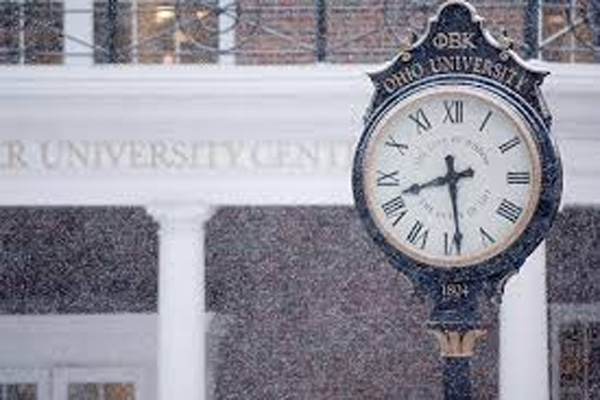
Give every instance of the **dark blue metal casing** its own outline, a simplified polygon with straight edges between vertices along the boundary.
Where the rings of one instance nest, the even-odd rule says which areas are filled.
[[[499,296],[508,277],[515,273],[545,237],[552,223],[560,203],[562,188],[562,169],[559,154],[550,134],[551,117],[546,107],[539,88],[547,73],[528,68],[511,49],[507,38],[503,44],[495,40],[482,27],[482,19],[476,15],[474,9],[464,1],[450,1],[441,7],[437,16],[430,21],[427,34],[410,48],[403,51],[383,70],[370,76],[376,89],[365,119],[365,127],[356,150],[353,168],[353,188],[356,207],[369,234],[389,257],[391,263],[415,282],[418,289],[432,298],[435,305],[431,321],[477,324],[477,297],[481,292],[490,296]],[[519,237],[502,252],[485,261],[465,267],[447,268],[423,263],[408,256],[388,242],[375,223],[367,206],[363,177],[366,149],[379,122],[395,105],[427,89],[448,85],[474,88],[502,101],[523,119],[534,140],[541,159],[541,191],[538,203],[530,222]]]

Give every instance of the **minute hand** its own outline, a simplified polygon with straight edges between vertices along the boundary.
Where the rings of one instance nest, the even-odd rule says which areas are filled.
[[[459,219],[458,215],[457,194],[457,181],[452,179],[449,183],[449,193],[450,195],[453,214],[453,218],[455,227],[454,239],[456,246],[457,252],[460,256],[461,250],[462,238],[462,234],[460,230]]]
[[[473,177],[474,173],[473,169],[469,168],[461,172],[457,173],[454,168],[454,158],[451,154],[445,157],[447,168],[448,185],[453,214],[453,218],[455,227],[454,240],[457,249],[457,253],[460,254],[461,252],[462,238],[463,236],[460,230],[458,210],[457,199],[457,184],[460,179],[466,177]]]

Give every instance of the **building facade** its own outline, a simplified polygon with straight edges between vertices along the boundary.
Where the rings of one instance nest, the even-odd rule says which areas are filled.
[[[324,2],[273,2],[241,1],[232,5],[206,1],[193,3],[3,3],[2,39],[5,65],[0,72],[0,119],[3,123],[0,145],[0,309],[0,399],[201,399],[437,399],[441,397],[440,361],[434,339],[426,334],[427,307],[413,294],[409,282],[389,266],[364,233],[351,205],[349,169],[371,90],[366,74],[404,45],[410,29],[419,30],[435,5],[428,2]],[[475,392],[479,399],[594,399],[600,382],[597,372],[597,326],[600,316],[594,280],[598,191],[597,135],[600,70],[596,66],[536,62],[553,72],[544,89],[555,118],[555,129],[566,171],[564,208],[551,237],[508,285],[502,306],[483,303],[489,333],[479,346],[474,363]],[[546,2],[538,4],[538,56],[555,61],[594,61],[594,46],[551,17],[548,10],[564,9],[589,19],[577,28],[593,36],[590,6]],[[505,25],[521,51],[529,51],[530,10],[524,2],[478,3],[498,33]],[[28,64],[69,64],[42,67]]]

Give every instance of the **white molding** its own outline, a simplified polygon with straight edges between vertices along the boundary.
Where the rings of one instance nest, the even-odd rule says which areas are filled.
[[[348,154],[331,158],[338,160],[336,165],[297,168],[286,166],[267,167],[247,162],[231,167],[179,170],[120,168],[7,171],[0,168],[0,205],[77,205],[144,204],[175,199],[186,201],[204,201],[210,204],[252,205],[291,204],[352,204],[350,177],[353,145],[361,132],[363,114],[369,102],[372,89],[366,72],[375,68],[366,65],[257,67],[213,66],[98,66],[93,68],[59,67],[38,68],[8,67],[0,70],[0,119],[3,125],[0,140],[19,140],[31,148],[46,140],[97,141],[179,141],[184,143],[229,141],[244,146],[252,157],[252,142],[277,141],[299,146],[316,141]],[[536,62],[537,67],[553,71],[543,89],[554,115],[554,134],[558,139],[566,173],[565,203],[596,203],[600,197],[600,139],[597,134],[600,121],[597,105],[600,101],[600,67],[588,65],[568,66]],[[329,162],[326,155],[321,164]]]
[[[192,225],[195,229],[199,230],[203,229],[204,224],[214,215],[215,208],[202,203],[192,203],[171,202],[167,203],[156,203],[146,206],[146,210],[159,225],[159,231],[167,229],[173,229],[174,225]]]
[[[156,360],[156,314],[98,314],[96,315],[10,315],[0,316],[0,368],[50,368],[58,366],[93,365],[115,366],[134,365],[146,365],[154,367]]]

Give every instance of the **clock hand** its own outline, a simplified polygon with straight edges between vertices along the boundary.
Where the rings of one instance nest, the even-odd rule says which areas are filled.
[[[454,241],[456,244],[457,254],[461,253],[462,234],[460,231],[458,216],[457,195],[457,184],[459,177],[454,168],[454,157],[451,155],[447,155],[445,158],[447,169],[448,185],[453,214],[454,225],[455,225]]]
[[[461,252],[462,234],[460,230],[458,215],[457,196],[457,186],[456,181],[449,181],[449,191],[451,199],[453,214],[454,223],[455,227],[454,240],[456,244],[457,253],[459,256]]]
[[[474,171],[473,169],[469,167],[469,168],[461,172],[460,172],[456,175],[457,179],[457,182],[460,178],[469,177],[473,177],[474,175]]]
[[[449,176],[441,176],[426,182],[422,184],[413,184],[406,189],[401,192],[404,194],[415,194],[415,195],[419,194],[422,189],[432,187],[438,186],[442,186],[446,184]]]
[[[422,184],[418,184],[416,183],[411,185],[406,189],[401,192],[404,194],[413,194],[418,195],[422,189],[431,187],[442,186],[448,183],[450,179],[455,179],[457,180],[466,177],[474,177],[474,172],[472,168],[469,168],[457,174],[456,173],[454,178],[448,175],[437,177],[433,179]]]
[[[454,167],[454,158],[451,154],[445,157],[447,169],[447,180],[453,213],[453,218],[455,227],[454,240],[456,244],[457,254],[461,253],[462,240],[463,236],[460,229],[458,214],[457,194],[458,190],[458,181],[462,178],[474,176],[474,169],[469,168],[461,172],[457,173]]]

